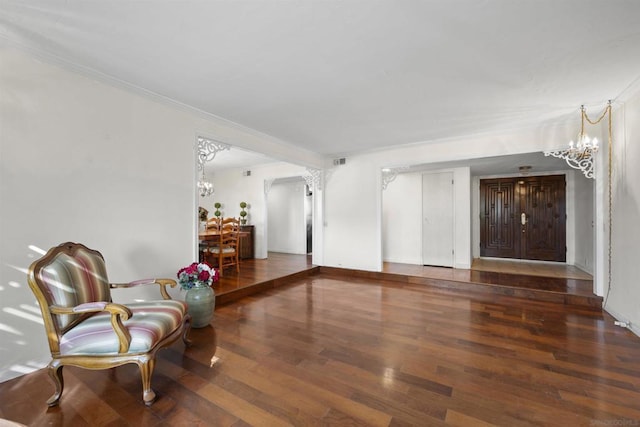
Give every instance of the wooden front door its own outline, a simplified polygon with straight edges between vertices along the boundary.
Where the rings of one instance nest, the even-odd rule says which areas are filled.
[[[481,256],[565,262],[566,258],[566,222],[565,179],[564,175],[541,176],[488,179],[480,181],[480,207],[481,225],[480,236]]]

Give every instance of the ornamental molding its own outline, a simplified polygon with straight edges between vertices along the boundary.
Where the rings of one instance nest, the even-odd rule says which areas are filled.
[[[406,171],[410,168],[407,166],[401,166],[403,167],[387,168],[382,168],[382,189],[383,191],[387,189],[389,184],[397,178],[398,174]]]
[[[198,152],[198,156],[197,161],[199,170],[203,170],[205,163],[213,160],[218,152],[231,149],[231,146],[222,142],[210,139],[198,135],[197,140]]]
[[[276,179],[270,178],[272,179],[265,179],[264,182],[264,193],[266,197],[269,193],[271,189],[272,185],[275,180]]]
[[[322,184],[323,170],[321,169],[310,168],[306,168],[306,174],[303,174],[302,176],[309,188],[316,190],[322,190]]]

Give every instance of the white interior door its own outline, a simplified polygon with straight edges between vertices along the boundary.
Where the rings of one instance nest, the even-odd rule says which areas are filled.
[[[425,173],[422,177],[422,196],[423,200],[422,217],[422,231],[423,265],[453,267],[454,253],[454,199],[453,172],[439,172],[437,173]]]

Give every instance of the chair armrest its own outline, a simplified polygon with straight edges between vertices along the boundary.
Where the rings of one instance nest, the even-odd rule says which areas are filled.
[[[121,321],[127,320],[133,315],[130,309],[123,305],[110,302],[94,302],[84,303],[74,307],[66,307],[54,305],[49,307],[51,314],[66,315],[90,313],[96,313],[105,311],[111,313],[111,325],[119,340],[119,353],[126,353],[129,349],[131,341],[131,336],[128,330]]]
[[[156,284],[160,286],[160,291],[163,299],[168,300],[172,299],[168,293],[166,289],[167,286],[174,287],[178,284],[174,279],[143,279],[127,283],[111,283],[109,288],[129,288],[139,286],[152,284]]]

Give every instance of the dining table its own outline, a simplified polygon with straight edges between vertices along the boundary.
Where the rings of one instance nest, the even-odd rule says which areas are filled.
[[[203,231],[199,231],[198,237],[200,241],[211,242],[216,242],[220,240],[220,236],[223,232],[219,230],[215,229],[208,229]],[[242,238],[250,235],[251,232],[239,230],[239,240],[240,242],[244,239]]]
[[[215,229],[206,229],[208,230],[199,231],[198,236],[200,243],[200,248],[201,252],[204,248],[211,246],[216,246],[216,243],[219,243],[221,234],[224,233],[229,233]],[[243,258],[243,246],[246,244],[251,244],[251,231],[246,231],[240,230],[238,233],[238,246],[237,250],[240,255],[240,260],[244,259]]]

